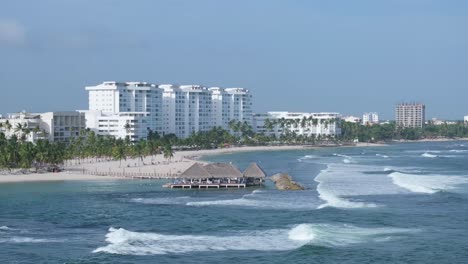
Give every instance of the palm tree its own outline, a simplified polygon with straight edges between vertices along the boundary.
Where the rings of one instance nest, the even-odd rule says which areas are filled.
[[[163,151],[164,158],[168,159],[168,161],[172,161],[170,160],[174,157],[174,153],[171,145],[169,144],[168,144],[164,146]]]
[[[264,127],[265,127],[267,131],[271,132],[273,129],[273,122],[268,118],[266,118],[264,122]]]
[[[10,131],[12,127],[12,126],[9,121],[10,120],[6,120],[5,125],[4,125],[7,131]]]
[[[114,159],[119,160],[119,168],[121,167],[122,159],[125,159],[126,161],[126,148],[123,141],[122,140],[118,140],[112,149],[112,155]]]

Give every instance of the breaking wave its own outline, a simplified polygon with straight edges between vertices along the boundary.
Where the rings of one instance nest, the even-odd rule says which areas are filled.
[[[366,173],[366,171],[382,171],[382,167],[376,167],[352,164],[354,165],[329,164],[327,169],[321,171],[314,180],[318,182],[317,191],[321,200],[326,202],[317,208],[331,207],[344,208],[367,208],[378,207],[379,205],[373,203],[369,203],[357,200],[350,197],[369,195],[392,194],[402,193],[401,189],[393,185],[390,179],[386,177],[387,173],[375,174]]]
[[[454,190],[459,184],[468,184],[468,178],[459,176],[430,175],[421,175],[407,174],[399,172],[394,172],[388,175],[392,179],[393,183],[399,186],[412,192],[419,193],[423,193],[432,194],[441,191]]]
[[[359,243],[382,242],[411,232],[414,230],[397,228],[363,228],[350,225],[314,224],[300,224],[289,229],[273,229],[262,231],[241,231],[227,235],[172,235],[144,232],[135,232],[120,228],[109,228],[106,238],[108,245],[95,249],[92,253],[106,253],[126,255],[146,255],[179,254],[195,252],[224,251],[245,251],[249,250],[262,251],[284,251],[297,249],[305,245],[316,245],[330,247],[341,247]]]
[[[380,154],[376,154],[377,157],[388,158],[390,157],[387,155]]]
[[[233,206],[269,209],[294,210],[312,210],[316,209],[317,201],[314,197],[310,195],[310,191],[295,192],[295,193],[288,192],[272,191],[254,190],[252,193],[246,194],[239,198],[231,199],[203,200],[198,200],[187,202],[186,205],[195,207],[216,206]]]

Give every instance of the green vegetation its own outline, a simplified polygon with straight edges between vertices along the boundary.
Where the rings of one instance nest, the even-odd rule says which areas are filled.
[[[463,123],[437,125],[429,124],[422,129],[418,128],[397,128],[394,123],[380,125],[368,126],[336,120],[328,121],[326,125],[337,122],[342,129],[342,135],[338,137],[325,136],[311,137],[296,134],[287,130],[286,126],[305,127],[308,123],[317,124],[317,120],[304,118],[296,120],[280,120],[274,121],[266,120],[265,127],[268,131],[272,131],[275,125],[283,129],[283,134],[278,137],[271,135],[266,135],[253,132],[252,128],[247,123],[231,122],[229,125],[233,133],[218,127],[206,132],[198,132],[185,139],[179,139],[173,133],[162,136],[157,133],[150,131],[147,139],[136,142],[132,142],[129,138],[123,139],[117,139],[107,136],[97,136],[94,132],[87,130],[81,131],[80,135],[66,144],[39,139],[34,144],[26,141],[26,137],[22,136],[20,138],[13,136],[7,139],[4,134],[0,131],[0,169],[6,169],[10,170],[16,168],[43,170],[51,166],[62,165],[65,161],[79,163],[84,160],[95,159],[95,160],[110,159],[117,160],[121,163],[128,158],[134,158],[143,163],[145,157],[152,157],[152,163],[154,157],[161,154],[165,159],[172,160],[175,151],[189,149],[208,149],[242,145],[317,144],[336,144],[351,143],[357,139],[361,142],[374,142],[396,140],[415,140],[425,138],[434,138],[443,137],[447,138],[462,137],[468,137],[468,127]],[[18,131],[24,128],[18,127]]]
[[[342,134],[340,138],[341,141],[349,141],[357,139],[361,142],[372,142],[398,140],[416,140],[423,139],[446,138],[459,138],[468,137],[468,126],[465,125],[464,122],[460,121],[455,124],[449,124],[435,125],[430,122],[422,128],[398,128],[394,122],[387,124],[369,126],[346,122],[341,122]]]

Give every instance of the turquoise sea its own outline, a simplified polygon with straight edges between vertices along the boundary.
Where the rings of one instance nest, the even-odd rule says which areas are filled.
[[[305,191],[277,191],[271,183],[261,188],[218,190],[173,190],[161,188],[163,181],[136,180],[132,181],[64,182],[0,184],[0,263],[468,263],[468,142],[394,144],[386,147],[352,148],[266,152],[251,152],[205,157],[209,161],[231,162],[242,168],[255,160],[269,173],[287,172],[306,187]]]

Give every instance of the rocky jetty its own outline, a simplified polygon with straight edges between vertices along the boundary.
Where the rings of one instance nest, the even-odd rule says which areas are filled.
[[[285,173],[278,173],[268,178],[271,180],[275,183],[277,189],[280,190],[304,190],[304,187],[299,184],[293,180],[291,176]]]

